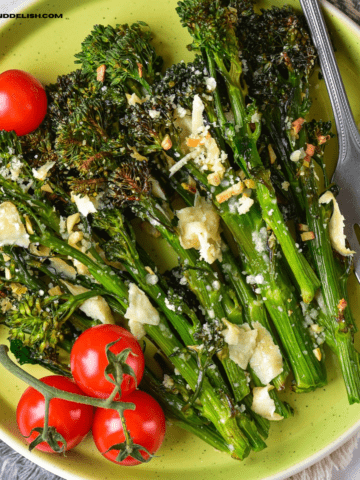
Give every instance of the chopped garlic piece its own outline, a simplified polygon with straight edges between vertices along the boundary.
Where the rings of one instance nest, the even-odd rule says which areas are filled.
[[[333,248],[343,256],[348,256],[352,255],[357,252],[351,250],[346,247],[346,235],[344,234],[345,220],[344,216],[341,214],[339,206],[334,195],[329,190],[320,197],[319,202],[321,204],[328,204],[333,200],[333,213],[330,220],[329,225],[329,230],[330,240]]]
[[[160,323],[160,317],[158,311],[153,306],[144,292],[137,287],[134,283],[130,283],[129,288],[129,306],[125,313],[124,317],[129,320],[129,327],[131,332],[138,340],[145,335],[145,330],[143,326],[144,324],[157,325]]]
[[[229,358],[232,360],[243,369],[246,369],[250,359],[253,355],[256,344],[257,332],[256,330],[251,330],[248,324],[244,324],[240,326],[230,323],[224,317],[222,320],[227,327],[222,333],[225,341],[228,345],[229,351]]]
[[[56,162],[54,161],[50,161],[52,162],[47,162],[37,170],[33,168],[32,170],[33,176],[37,179],[41,181],[44,181],[46,178],[48,173],[55,164]]]
[[[8,311],[12,309],[13,307],[12,303],[10,301],[7,297],[0,299],[0,304],[1,312],[4,314]]]
[[[274,344],[272,337],[269,331],[258,322],[253,322],[252,326],[257,332],[257,338],[256,347],[250,361],[250,365],[260,380],[262,384],[266,385],[283,371],[283,359],[279,347]]]
[[[99,320],[103,323],[114,324],[114,319],[111,311],[109,306],[103,297],[99,296],[95,296],[84,301],[84,302],[79,308],[89,317],[95,320]],[[90,290],[78,285],[74,285],[64,281],[64,283],[73,295],[79,295],[87,292]]]
[[[78,212],[74,214],[67,217],[66,221],[67,231],[70,234],[72,232],[75,225],[80,222],[80,213]]]
[[[7,201],[0,204],[0,246],[15,245],[27,248],[30,243],[28,232],[27,234],[25,227],[21,221],[19,213],[16,207],[13,203]]]
[[[252,407],[251,407],[254,412],[267,419],[277,421],[282,420],[284,417],[275,412],[275,408],[276,409],[274,400],[270,397],[268,392],[274,388],[272,385],[268,385],[264,387],[257,387],[253,388],[253,398]]]
[[[220,229],[220,218],[213,206],[212,202],[207,202],[204,198],[197,196],[193,207],[187,207],[176,212],[179,219],[180,239],[181,246],[186,249],[194,248],[200,251],[200,258],[211,264],[217,259],[222,260]]]

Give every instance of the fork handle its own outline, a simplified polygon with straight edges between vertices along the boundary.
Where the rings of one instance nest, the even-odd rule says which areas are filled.
[[[360,147],[360,137],[349,103],[335,57],[330,39],[320,7],[318,0],[300,0],[300,2],[310,30],[313,42],[317,50],[320,64],[331,102],[333,110],[338,134],[339,148],[339,154],[338,165],[344,160],[346,152],[350,144],[355,143]]]

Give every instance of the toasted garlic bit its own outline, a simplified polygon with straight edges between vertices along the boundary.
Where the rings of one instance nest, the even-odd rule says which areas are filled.
[[[321,361],[322,357],[321,351],[320,348],[317,348],[313,350],[313,352],[318,361]]]
[[[13,294],[17,296],[20,299],[22,295],[26,293],[28,289],[27,288],[26,286],[22,285],[19,283],[11,283],[10,286]]]
[[[315,235],[314,232],[308,231],[309,232],[305,232],[301,234],[301,237],[302,241],[307,241],[315,239]]]
[[[270,159],[270,163],[273,164],[275,163],[276,159],[277,158],[275,153],[271,144],[268,145],[268,150]]]
[[[67,229],[68,234],[71,234],[75,225],[80,222],[80,213],[78,212],[74,214],[67,217],[66,223]]]
[[[58,286],[56,286],[48,290],[49,295],[51,296],[62,295],[63,293],[60,287]]]
[[[244,184],[241,180],[239,182],[220,193],[220,194],[216,195],[216,199],[220,204],[228,200],[233,196],[236,196],[242,193],[244,189]]]
[[[244,182],[245,186],[249,189],[255,189],[256,187],[256,182],[252,179],[245,179]]]
[[[30,219],[28,215],[24,215],[25,221],[26,231],[27,229],[28,234],[33,235],[35,233],[32,226]]]
[[[48,193],[53,193],[53,190],[49,184],[45,184],[41,186],[40,190]]]
[[[133,158],[138,161],[146,161],[147,163],[148,159],[147,158],[139,153],[135,147],[128,145],[128,146],[132,151],[133,152],[129,155]]]
[[[161,147],[166,151],[172,148],[172,142],[170,137],[167,133],[161,143]]]
[[[347,306],[347,302],[344,298],[340,300],[337,306],[338,310],[341,312],[343,312]]]
[[[97,71],[97,81],[104,82],[105,77],[106,65],[104,64],[98,67],[96,71]]]
[[[304,224],[298,224],[298,230],[301,232],[308,232],[309,230],[309,229],[308,225]]]
[[[330,240],[333,248],[343,256],[348,256],[352,255],[356,252],[347,248],[346,245],[346,236],[344,233],[345,219],[341,213],[339,206],[332,192],[327,191],[320,197],[319,202],[321,204],[327,204],[333,201],[333,213],[330,220],[329,225],[329,230]]]

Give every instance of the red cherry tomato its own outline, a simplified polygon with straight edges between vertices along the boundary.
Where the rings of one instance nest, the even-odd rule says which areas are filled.
[[[35,130],[41,123],[45,116],[47,108],[47,99],[45,89],[37,79],[30,74],[21,70],[8,70],[0,74],[0,130],[4,130],[9,131],[14,130],[18,136],[25,135]]]
[[[67,451],[79,444],[91,429],[95,409],[91,406],[55,398],[50,401],[49,416],[49,426],[53,426],[63,436],[67,443]],[[18,404],[16,413],[18,426],[23,436],[28,436],[33,428],[44,427],[45,400],[43,395],[32,387],[29,387],[23,394]],[[83,396],[83,393],[77,385],[70,379],[66,377],[53,375],[39,379],[46,384],[57,388],[61,390],[78,394]],[[35,448],[45,452],[54,453],[50,446],[45,442],[38,444]],[[38,436],[38,432],[34,432],[26,441],[30,443]]]
[[[166,427],[164,414],[158,402],[151,396],[144,392],[137,390],[126,397],[125,402],[135,403],[135,410],[126,410],[124,413],[126,424],[134,443],[143,446],[153,455],[160,447],[164,439]],[[116,410],[98,408],[95,413],[92,431],[93,437],[97,448],[104,457],[115,463],[127,466],[139,465],[141,462],[129,456],[120,462],[115,461],[120,450],[114,450],[106,451],[112,446],[124,442],[125,438],[119,414]],[[140,452],[146,460],[150,456],[144,451],[140,449]]]
[[[111,353],[118,354],[128,347],[131,351],[127,358],[126,363],[135,371],[136,381],[130,374],[124,374],[121,389],[122,398],[132,392],[139,384],[143,375],[145,362],[143,353],[139,344],[135,337],[130,332],[119,326],[115,325],[103,324],[91,328],[83,332],[74,343],[71,353],[70,364],[73,377],[77,384],[87,395],[102,398],[107,398],[113,390],[115,385],[106,379],[104,372],[109,363],[106,354],[106,345],[115,341],[117,341],[110,349]],[[119,394],[114,398],[119,399]]]

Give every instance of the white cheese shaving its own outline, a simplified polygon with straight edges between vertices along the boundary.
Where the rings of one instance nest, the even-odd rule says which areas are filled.
[[[136,104],[140,104],[144,102],[146,100],[141,100],[134,92],[132,95],[128,94],[126,94],[126,96],[129,106],[135,106]]]
[[[76,276],[76,272],[75,268],[69,265],[63,260],[59,258],[55,257],[49,259],[52,268],[54,269],[56,273],[70,279],[75,280]]]
[[[88,196],[89,195],[82,196],[72,193],[71,198],[75,203],[77,207],[79,212],[84,216],[86,217],[89,213],[95,213],[97,212],[97,208],[95,206],[95,201]]]
[[[290,156],[290,160],[294,162],[296,162],[306,157],[306,153],[304,150],[304,148],[301,148],[301,149],[293,151]]]
[[[250,365],[260,380],[262,384],[266,385],[283,371],[283,359],[279,347],[274,344],[272,337],[269,331],[258,322],[253,322],[252,326],[258,333],[257,338],[256,347],[250,361]]]
[[[16,245],[27,248],[29,246],[30,242],[28,233],[27,233],[24,225],[21,221],[19,213],[16,207],[13,203],[7,201],[0,204],[0,246],[12,245]]]
[[[95,296],[84,301],[84,302],[79,308],[89,317],[95,320],[99,320],[103,323],[114,324],[114,319],[111,311],[109,306],[103,297],[99,296]],[[90,290],[78,285],[74,285],[64,281],[70,292],[74,295],[79,295],[86,292]]]
[[[41,181],[44,181],[46,178],[48,173],[55,164],[56,162],[54,161],[50,161],[52,162],[47,162],[42,166],[36,170],[36,169],[33,168],[32,170],[33,176],[37,179]]]
[[[217,259],[222,260],[220,229],[220,218],[211,202],[207,202],[204,198],[197,196],[194,207],[187,207],[176,212],[179,219],[180,239],[181,246],[186,249],[194,248],[200,251],[200,258],[211,264]]]
[[[209,92],[213,92],[216,88],[217,84],[215,78],[211,77],[209,77],[205,79],[207,89]]]
[[[329,230],[330,240],[333,248],[343,256],[348,256],[352,255],[356,252],[347,248],[346,245],[346,235],[344,234],[345,220],[344,216],[341,214],[339,206],[337,201],[331,191],[327,191],[320,197],[319,202],[321,204],[328,204],[333,200],[333,213],[330,220],[329,225]]]
[[[251,123],[259,123],[261,120],[261,114],[260,114],[257,112],[256,112],[252,115],[251,119]]]
[[[245,195],[243,195],[238,201],[236,205],[237,211],[240,215],[247,213],[250,209],[253,204],[254,204],[254,200],[251,198]]]
[[[253,388],[253,395],[252,410],[256,413],[265,418],[269,420],[278,421],[283,419],[284,417],[275,412],[275,408],[276,409],[274,400],[269,396],[269,391],[274,388],[272,385],[268,385],[264,387],[257,387]]]
[[[166,201],[167,199],[160,185],[159,181],[152,177],[150,177],[149,180],[151,184],[152,189],[151,190],[154,196],[161,199]]]
[[[228,345],[229,351],[229,358],[239,365],[242,369],[246,369],[250,359],[253,355],[256,344],[257,332],[256,330],[251,330],[248,324],[244,324],[240,326],[230,323],[224,317],[222,320],[227,327],[222,333],[225,341]]]
[[[144,324],[157,325],[160,323],[160,317],[158,311],[153,306],[144,292],[137,287],[134,283],[129,283],[129,306],[125,313],[124,317],[129,320],[129,327],[131,332],[138,340],[145,335],[145,330],[143,327]]]
[[[200,127],[203,127],[204,125],[203,117],[204,105],[199,95],[195,95],[193,100],[192,121],[192,134],[196,136],[199,132]]]

